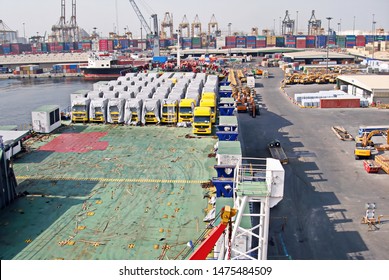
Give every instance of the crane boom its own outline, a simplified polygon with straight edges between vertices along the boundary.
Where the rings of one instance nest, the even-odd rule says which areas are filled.
[[[150,27],[147,23],[145,19],[140,11],[140,10],[134,0],[129,0],[129,1],[138,17],[141,22],[141,24],[148,34],[151,34],[152,32]]]
[[[153,18],[154,26],[154,34],[152,31],[150,27],[147,23],[145,19],[137,5],[134,0],[129,0],[129,1],[138,17],[141,22],[141,24],[146,31],[151,37],[153,40],[153,52],[154,56],[159,56],[160,54],[158,27],[158,23],[157,14],[152,14],[151,17]]]

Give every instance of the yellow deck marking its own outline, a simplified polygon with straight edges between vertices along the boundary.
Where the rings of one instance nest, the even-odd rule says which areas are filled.
[[[206,180],[182,180],[160,179],[142,179],[120,178],[86,178],[64,177],[60,177],[38,176],[15,176],[19,180],[45,180],[49,181],[53,180],[58,181],[93,181],[106,182],[129,183],[165,183],[188,184],[199,184],[209,182]]]

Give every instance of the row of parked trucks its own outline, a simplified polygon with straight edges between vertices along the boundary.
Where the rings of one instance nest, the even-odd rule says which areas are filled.
[[[210,134],[212,125],[216,120],[216,100],[218,88],[218,76],[201,73],[176,72],[171,74],[167,72],[162,74],[158,73],[129,73],[115,80],[95,82],[92,90],[80,90],[71,95],[72,122],[81,122],[112,123],[134,124],[163,123],[167,124],[192,123],[194,133],[202,134]]]

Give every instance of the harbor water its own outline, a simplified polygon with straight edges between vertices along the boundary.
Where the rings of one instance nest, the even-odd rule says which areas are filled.
[[[70,94],[81,89],[92,89],[92,85],[94,81],[85,81],[81,78],[71,78],[45,79],[12,79],[0,80],[0,126],[5,125],[16,125],[21,129],[25,129],[31,122],[31,112],[42,105],[57,105],[60,107],[60,111],[65,111],[69,109],[70,105]]]

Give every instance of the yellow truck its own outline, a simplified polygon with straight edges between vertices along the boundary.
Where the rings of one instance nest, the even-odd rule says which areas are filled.
[[[211,113],[211,108],[209,107],[205,107],[199,106],[194,109],[194,116],[193,125],[192,123],[193,130],[192,130],[194,134],[211,134],[212,130]]]
[[[89,120],[89,113],[90,99],[86,98],[76,98],[72,100],[71,109],[72,111],[71,116],[72,122],[88,122]]]
[[[177,100],[169,99],[164,99],[163,101],[162,99],[161,110],[161,123],[172,124],[176,124],[178,121],[178,102]]]
[[[216,94],[213,92],[204,92],[202,95],[200,102],[200,106],[203,107],[210,107],[211,109],[211,122],[214,123],[216,122],[216,114],[217,110],[216,105],[217,104],[216,99]]]
[[[193,122],[194,111],[195,107],[195,100],[193,99],[186,99],[186,98],[180,100],[178,112],[178,122],[182,123],[183,122]]]

